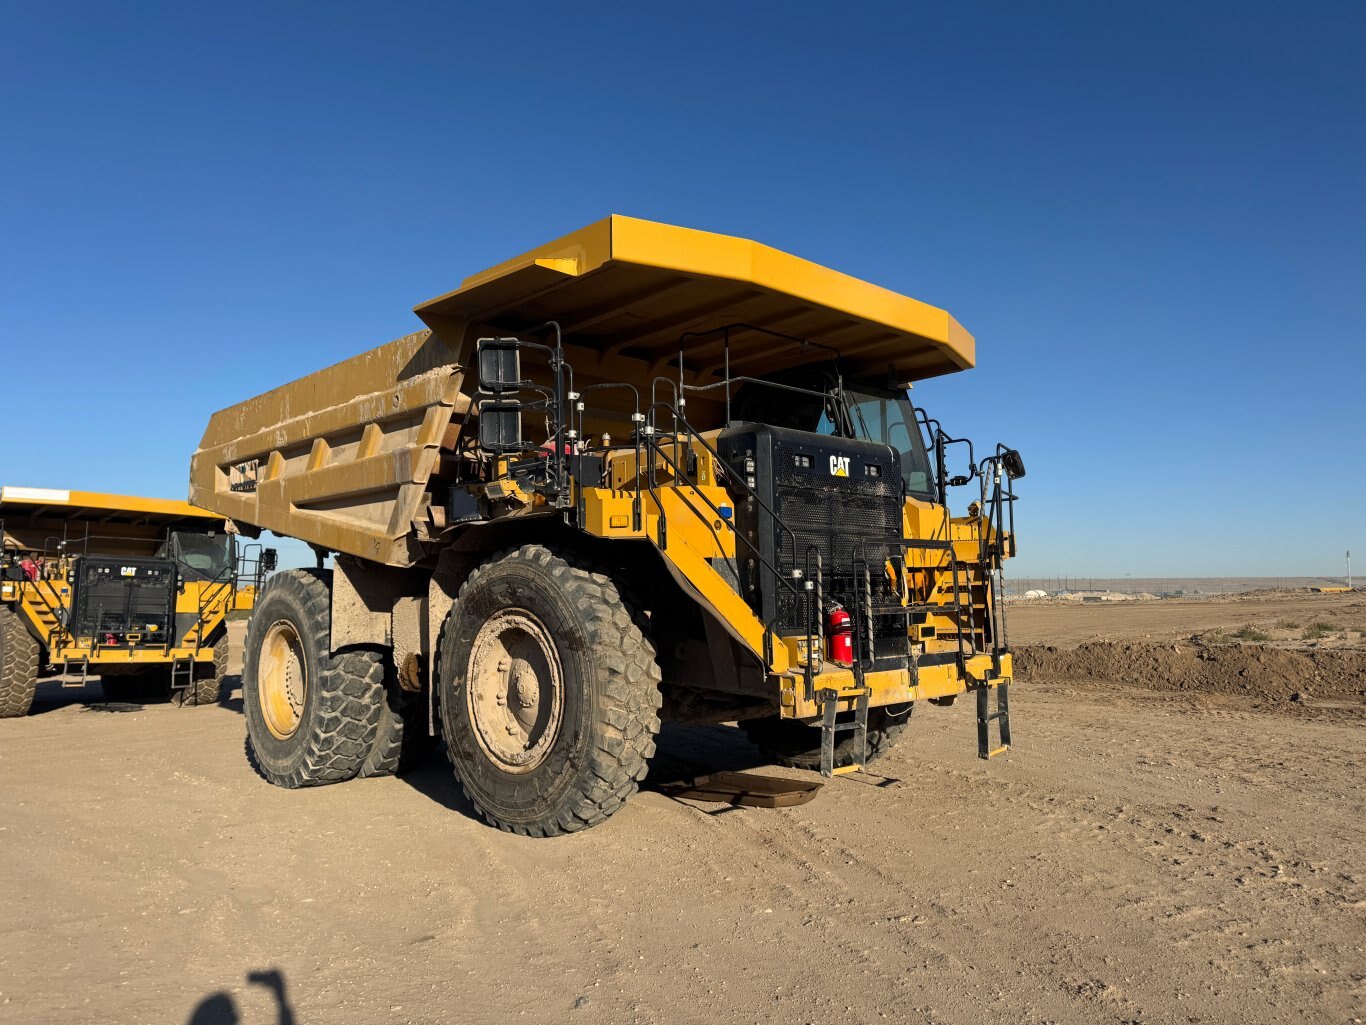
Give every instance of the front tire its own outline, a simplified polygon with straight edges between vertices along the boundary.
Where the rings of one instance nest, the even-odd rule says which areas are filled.
[[[0,607],[0,718],[24,717],[30,710],[36,689],[38,675],[39,647],[18,616],[7,607]]]
[[[248,755],[261,776],[279,787],[295,788],[339,782],[356,776],[374,742],[384,687],[384,665],[378,651],[351,650],[334,655],[330,652],[330,572],[292,569],[272,576],[259,595],[246,636],[242,681]]]
[[[643,621],[610,577],[537,545],[527,545],[491,558],[468,576],[447,619],[440,643],[439,681],[444,735],[456,777],[469,799],[492,825],[528,836],[562,835],[599,823],[620,808],[645,776],[659,726],[661,674]]]

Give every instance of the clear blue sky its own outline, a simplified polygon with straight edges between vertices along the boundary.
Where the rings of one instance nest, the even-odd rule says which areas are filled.
[[[916,398],[957,432],[1018,445],[1028,459],[1017,574],[1249,575],[1339,572],[1349,544],[1366,574],[1366,416],[1366,5],[1154,4],[979,5],[751,3],[662,4],[38,4],[0,4],[0,348],[6,380],[0,482],[180,496],[207,413],[420,326],[409,309],[469,273],[614,211],[754,238],[948,308],[978,338],[979,370],[917,387]]]

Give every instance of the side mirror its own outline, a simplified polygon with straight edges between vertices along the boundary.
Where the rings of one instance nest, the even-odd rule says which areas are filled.
[[[1026,477],[1026,470],[1021,456],[1018,450],[1006,449],[1001,456],[1002,465],[1008,475],[1012,479],[1020,479]]]
[[[529,386],[531,382],[522,380],[520,373],[520,340],[515,338],[480,338],[475,345],[479,387],[481,391],[493,394],[505,394],[514,393],[523,387]]]
[[[521,423],[522,403],[513,401],[489,401],[478,404],[478,445],[483,451],[496,455],[526,451],[531,447],[522,437]]]
[[[260,564],[263,571],[268,572],[272,572],[277,568],[278,562],[278,551],[273,548],[266,548],[261,552]]]

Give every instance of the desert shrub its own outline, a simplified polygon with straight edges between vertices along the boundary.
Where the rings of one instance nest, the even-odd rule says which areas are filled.
[[[1268,634],[1248,623],[1232,635],[1239,640],[1251,642],[1263,642],[1270,639]]]
[[[1302,640],[1316,640],[1327,636],[1332,633],[1336,632],[1334,625],[1320,621],[1312,623],[1305,628],[1301,636]]]

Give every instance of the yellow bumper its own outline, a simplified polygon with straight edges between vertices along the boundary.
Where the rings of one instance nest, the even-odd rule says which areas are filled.
[[[875,707],[952,696],[980,686],[994,687],[1001,683],[1009,683],[1013,676],[1012,656],[1008,654],[1001,656],[1001,673],[995,676],[993,657],[988,654],[978,654],[965,660],[966,675],[961,674],[956,663],[921,667],[918,674],[918,684],[913,685],[910,674],[903,669],[866,673],[863,683],[870,688],[869,707]],[[785,718],[805,719],[821,715],[822,706],[818,701],[805,699],[805,678],[800,673],[779,676],[781,716]],[[850,690],[856,686],[853,671],[841,668],[827,670],[816,675],[814,689]],[[841,711],[853,711],[854,699],[841,700]]]

